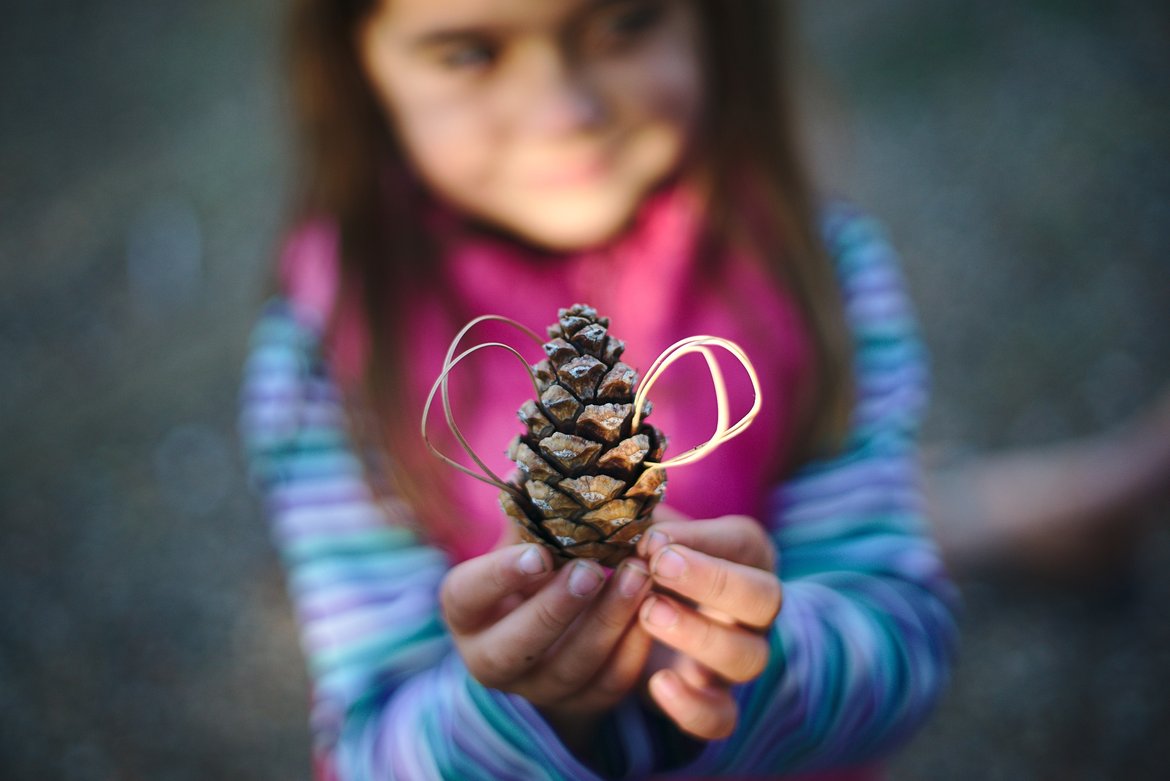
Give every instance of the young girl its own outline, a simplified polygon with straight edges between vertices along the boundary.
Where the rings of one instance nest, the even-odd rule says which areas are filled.
[[[891,252],[874,223],[846,207],[814,202],[800,170],[779,63],[781,18],[773,0],[299,0],[293,15],[294,82],[304,137],[303,197],[280,257],[277,290],[255,330],[242,393],[241,431],[288,575],[311,671],[315,770],[320,779],[507,779],[671,776],[874,778],[874,761],[912,735],[945,687],[954,640],[954,596],[922,521],[913,436],[925,405],[925,364]],[[699,464],[670,470],[666,503],[633,556],[611,573],[589,560],[561,566],[540,546],[514,544],[494,491],[449,469],[425,452],[418,430],[423,403],[453,334],[471,317],[492,312],[540,329],[576,301],[595,305],[629,346],[623,360],[644,370],[658,353],[681,337],[708,332],[741,344],[758,370],[765,407],[749,430]],[[502,450],[519,428],[513,413],[532,388],[509,355],[462,363],[452,379],[458,418],[472,445],[506,471]],[[707,437],[716,417],[704,361],[680,361],[654,389],[654,421],[680,453]],[[745,379],[728,375],[733,399],[751,393]]]

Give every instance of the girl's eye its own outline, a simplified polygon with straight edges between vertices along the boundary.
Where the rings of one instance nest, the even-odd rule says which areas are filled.
[[[496,55],[495,48],[486,43],[478,42],[465,42],[447,47],[439,56],[439,62],[444,68],[455,71],[474,71],[483,69],[489,66],[494,62]]]
[[[634,40],[653,29],[664,15],[662,2],[633,0],[633,2],[618,3],[598,18],[594,26],[597,35],[601,42],[617,46]]]

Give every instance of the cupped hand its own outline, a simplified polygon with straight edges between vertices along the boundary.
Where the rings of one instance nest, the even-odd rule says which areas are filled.
[[[554,570],[552,554],[537,544],[506,546],[454,566],[441,585],[440,603],[456,647],[471,674],[485,686],[521,695],[534,704],[563,735],[617,704],[637,683],[652,642],[635,620],[636,612],[650,585],[646,564],[634,557],[624,561],[607,580],[605,570],[594,561],[576,560]]]
[[[672,661],[652,673],[648,682],[650,696],[681,730],[702,739],[718,739],[731,735],[739,715],[729,686],[753,680],[763,672],[770,656],[766,635],[782,605],[782,586],[774,571],[776,551],[761,524],[747,516],[727,516],[708,520],[665,520],[654,525],[638,544],[639,555],[648,561],[655,588],[639,610],[640,624],[649,635],[675,652]]]

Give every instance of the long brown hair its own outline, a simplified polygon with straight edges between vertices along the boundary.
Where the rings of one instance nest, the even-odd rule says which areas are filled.
[[[423,454],[416,421],[398,413],[407,392],[399,364],[408,323],[400,322],[406,298],[423,285],[439,262],[418,219],[421,189],[409,172],[394,133],[365,76],[355,42],[358,26],[381,0],[295,0],[286,39],[299,167],[289,220],[290,227],[308,218],[326,218],[337,228],[341,294],[337,300],[357,307],[368,341],[364,382],[347,399],[352,431],[367,457],[380,459],[379,475],[391,478],[380,486],[406,499],[428,533],[440,542],[456,531],[441,503],[439,462]],[[799,157],[788,74],[790,57],[787,16],[779,0],[696,0],[707,53],[707,101],[696,154],[709,208],[700,252],[716,258],[723,243],[748,237],[797,302],[812,337],[816,377],[803,401],[794,461],[804,460],[836,447],[852,407],[851,352],[838,287],[819,234],[811,189]],[[335,328],[343,304],[334,309]]]

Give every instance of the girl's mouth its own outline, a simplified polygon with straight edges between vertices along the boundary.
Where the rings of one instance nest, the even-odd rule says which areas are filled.
[[[547,167],[529,179],[530,184],[541,189],[558,189],[580,187],[592,184],[599,180],[609,167],[601,156],[582,160],[577,160],[562,164]]]

